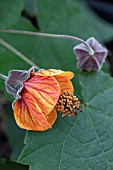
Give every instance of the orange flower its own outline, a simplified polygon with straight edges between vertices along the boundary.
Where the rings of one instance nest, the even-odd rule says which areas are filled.
[[[63,116],[67,114],[69,115],[73,115],[74,113],[74,108],[79,108],[79,104],[80,104],[79,100],[73,94],[73,86],[70,80],[71,79],[73,78],[74,74],[71,72],[66,72],[59,70],[52,69],[48,70],[41,70],[38,72],[34,72],[33,66],[30,70],[26,71],[16,71],[18,70],[10,71],[9,74],[8,78],[6,81],[6,88],[10,95],[16,98],[16,100],[13,105],[14,109],[14,116],[18,126],[24,129],[31,130],[43,131],[48,129],[51,128],[55,121],[57,117],[57,110],[61,112]],[[17,82],[21,82],[20,84]],[[15,79],[16,76],[16,81]]]

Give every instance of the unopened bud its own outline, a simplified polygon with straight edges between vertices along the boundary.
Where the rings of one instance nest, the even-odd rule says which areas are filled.
[[[95,38],[91,37],[92,38],[89,38],[86,42],[91,48],[94,52],[94,54],[90,54],[86,46],[82,43],[78,45],[73,48],[74,52],[77,57],[77,66],[80,70],[93,71],[97,71],[101,69],[103,64],[104,63],[108,53],[107,49],[100,44]]]

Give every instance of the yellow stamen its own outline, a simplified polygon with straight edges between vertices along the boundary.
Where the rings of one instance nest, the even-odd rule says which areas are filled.
[[[75,115],[76,115],[76,113],[74,109],[79,109],[80,107],[80,102],[78,98],[72,94],[73,93],[63,91],[60,96],[58,101],[55,107],[56,110],[61,112],[62,113],[62,117],[66,115],[70,116]]]

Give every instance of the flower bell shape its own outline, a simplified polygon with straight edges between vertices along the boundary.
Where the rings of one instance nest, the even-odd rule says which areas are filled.
[[[84,44],[80,44],[76,46],[73,48],[74,52],[77,57],[77,66],[80,70],[93,71],[97,71],[101,69],[103,64],[104,63],[107,56],[108,51],[107,50],[107,49],[100,44],[95,38],[91,37],[92,38],[89,38],[86,42],[92,49],[94,52],[94,54],[93,55],[89,54],[89,52],[87,48]]]
[[[5,82],[7,91],[11,96],[15,98],[15,100],[13,104],[14,114],[15,119],[18,126],[24,129],[29,130],[43,131],[48,129],[51,128],[55,121],[57,117],[57,111],[60,111],[62,114],[62,116],[69,115],[69,116],[74,115],[76,115],[75,109],[79,109],[80,105],[80,102],[76,96],[74,96],[73,91],[73,86],[70,80],[72,79],[74,75],[73,73],[68,71],[66,72],[59,70],[54,69],[44,70],[40,70],[37,72],[34,71],[34,66],[27,71],[23,70],[14,70],[10,71],[7,78]]]

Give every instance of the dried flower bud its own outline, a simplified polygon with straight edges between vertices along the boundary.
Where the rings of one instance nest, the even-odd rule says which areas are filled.
[[[27,71],[25,70],[11,70],[8,74],[7,80],[5,81],[6,87],[7,92],[11,95],[10,96],[14,97],[16,100],[22,97],[18,94],[22,91],[24,84],[23,86],[23,82],[24,82],[29,78],[31,73],[34,72],[34,66],[32,67]]]
[[[88,50],[86,46],[84,44],[80,44],[76,46],[73,48],[74,52],[77,57],[78,63],[77,61],[77,66],[80,70],[95,71],[100,70],[103,64],[104,63],[108,52],[106,48],[101,45],[95,38],[91,37],[92,38],[89,38],[86,42],[92,49],[94,52],[94,54],[92,55],[90,55]]]

